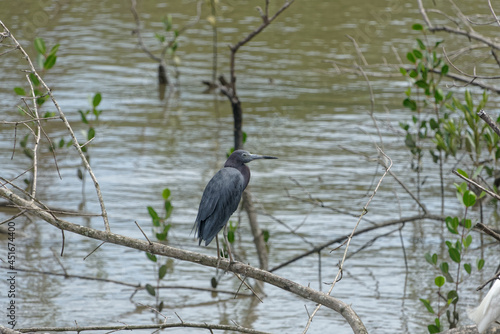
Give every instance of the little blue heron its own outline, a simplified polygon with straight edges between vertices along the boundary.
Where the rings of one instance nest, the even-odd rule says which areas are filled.
[[[223,168],[217,172],[207,185],[203,193],[198,212],[193,229],[195,230],[195,235],[199,240],[199,246],[204,239],[206,247],[216,237],[218,257],[220,256],[219,249],[219,244],[217,236],[218,232],[224,227],[224,239],[228,248],[228,252],[231,262],[234,262],[231,253],[229,244],[227,240],[226,228],[228,220],[238,207],[243,192],[249,183],[250,177],[250,169],[244,164],[257,159],[278,159],[275,157],[252,154],[244,150],[237,150],[233,152],[225,163]]]

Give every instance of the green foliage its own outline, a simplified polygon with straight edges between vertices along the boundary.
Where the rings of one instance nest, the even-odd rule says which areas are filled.
[[[164,213],[161,215],[151,206],[147,206],[148,213],[152,220],[152,229],[154,235],[159,242],[164,242],[167,240],[168,234],[172,225],[168,221],[171,216],[173,210],[173,206],[170,199],[171,193],[170,189],[166,188],[162,191],[162,196]],[[148,253],[146,253],[147,258],[154,263],[155,269],[155,273],[156,285],[146,284],[146,291],[152,296],[156,298],[156,309],[161,310],[164,304],[160,299],[160,292],[159,288],[160,284],[160,280],[164,279],[168,273],[173,271],[173,259],[167,259],[162,265],[156,255]],[[97,105],[101,102],[94,97],[94,103]]]
[[[446,319],[450,328],[455,328],[459,321],[459,314],[457,310],[457,305],[460,300],[458,290],[463,280],[462,276],[466,274],[471,275],[473,268],[471,264],[464,261],[467,255],[466,253],[473,241],[473,237],[470,233],[473,226],[471,220],[465,217],[461,219],[457,217],[447,217],[445,221],[446,227],[453,239],[445,241],[448,251],[448,256],[454,268],[450,271],[450,264],[445,261],[440,261],[437,254],[426,253],[425,258],[428,263],[432,265],[435,270],[438,274],[434,277],[434,284],[437,288],[437,293],[438,299],[434,301],[428,299],[420,298],[420,300],[430,314],[434,316],[434,323],[427,326],[429,333],[439,333],[444,329],[441,323],[441,316],[446,313]],[[466,182],[459,184],[455,184],[457,196],[465,208],[465,213],[469,207],[475,204],[475,194],[469,190]],[[481,270],[485,264],[483,259],[476,260],[477,270]],[[467,176],[467,172],[459,171],[460,174]],[[436,312],[432,304],[437,304]],[[451,273],[456,275],[454,278]]]
[[[99,92],[94,94],[94,95],[89,101],[91,108],[83,111],[81,110],[77,110],[80,115],[81,122],[88,126],[85,132],[85,141],[80,143],[80,147],[82,151],[85,155],[87,161],[90,161],[90,154],[91,140],[95,139],[96,133],[96,126],[99,120],[99,116],[102,114],[102,110],[97,109],[102,100],[102,96]],[[77,174],[79,179],[82,180],[82,192],[85,179],[85,167],[82,163],[78,168]],[[72,144],[71,138],[67,142],[68,146]]]

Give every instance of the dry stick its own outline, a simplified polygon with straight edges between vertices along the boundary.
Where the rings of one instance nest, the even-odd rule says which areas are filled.
[[[139,45],[144,52],[152,59],[160,63],[163,60],[159,57],[157,57],[149,51],[149,50],[145,45],[142,38],[140,26],[140,19],[138,14],[136,10],[136,0],[131,0],[131,11],[134,17],[136,24],[136,29],[134,32],[137,34]]]
[[[423,5],[422,0],[417,0],[417,1],[421,15],[422,15],[425,22],[429,28],[430,29],[434,28],[433,27],[433,26],[427,15],[426,11]]]
[[[500,196],[497,194],[487,189],[481,185],[474,181],[462,175],[456,171],[455,170],[451,172],[458,176],[470,184],[471,184],[479,188],[491,196],[498,200],[500,200]],[[500,234],[497,233],[485,225],[481,223],[478,223],[473,227],[491,236],[497,240],[500,241]]]
[[[43,80],[36,70],[31,60],[26,52],[8,29],[0,19],[0,24],[9,35],[28,63],[31,69],[31,73],[37,77],[40,82],[46,90],[58,112],[61,118],[72,138],[73,144],[78,153],[94,184],[100,206],[106,232],[110,232],[110,228],[108,218],[99,184],[82,150],[69,122],[54,97],[51,90]]]
[[[456,66],[453,63],[449,58],[446,51],[444,47],[443,48],[443,53],[446,59],[451,66],[460,73],[465,76],[468,77],[475,79],[486,79],[490,80],[495,79],[499,79],[500,77],[500,76],[480,76],[474,73],[472,75],[465,72],[461,70]]]
[[[476,291],[482,290],[487,284],[495,280],[500,280],[500,271],[497,271],[494,276],[490,278],[485,282],[482,284],[477,288],[476,287]]]
[[[476,82],[474,77],[472,80],[464,76],[454,73],[448,72],[445,76],[454,80],[462,82],[468,85],[473,85],[481,88],[487,90],[500,94],[500,89],[494,86],[486,84],[480,81]],[[377,77],[388,78],[392,77],[396,78],[400,78],[402,74],[392,74],[372,71],[372,72],[364,71],[368,76]],[[353,69],[345,67],[340,68],[336,65],[341,63],[338,62],[326,61],[325,62],[331,63],[335,65],[339,71],[346,73],[350,73],[361,74],[358,69]],[[410,66],[390,66],[395,68],[402,68],[408,71],[414,69]],[[433,69],[429,69],[429,72],[441,74],[441,71]],[[492,77],[486,77],[489,78],[494,78]],[[380,66],[380,64],[376,66]]]
[[[124,236],[110,232],[98,230],[66,221],[52,215],[33,203],[22,198],[6,188],[0,188],[0,197],[4,197],[13,203],[24,208],[34,215],[54,226],[60,229],[81,235],[90,238],[100,240],[159,255],[167,256],[173,258],[215,268],[218,262],[218,258],[176,248],[166,245],[158,243],[151,245],[146,241]],[[245,264],[240,262],[230,263],[226,260],[221,260],[219,266],[221,269],[244,275],[247,277],[262,281],[312,301],[326,306],[341,314],[349,324],[355,334],[368,333],[360,318],[350,306],[344,302],[333,297],[266,271]]]
[[[268,257],[266,249],[266,245],[264,239],[262,235],[262,231],[258,224],[252,223],[250,225],[254,238],[254,242],[258,250],[258,256],[261,269],[268,270]],[[251,193],[248,191],[244,191],[243,196],[243,204],[244,208],[247,213],[250,222],[257,222],[257,215],[253,203]]]
[[[495,132],[496,134],[500,136],[500,129],[498,126],[484,110],[481,110],[476,114],[488,124]]]
[[[269,18],[267,13],[268,5],[266,2],[266,12],[264,17],[262,17],[263,22],[260,26],[250,33],[247,37],[240,41],[230,47],[231,52],[230,65],[230,71],[232,94],[233,98],[237,96],[235,82],[236,82],[235,71],[235,55],[239,48],[244,45],[252,39],[268,26],[273,21],[285,10],[296,0],[290,0],[285,2],[281,8],[277,11],[273,17]]]
[[[235,62],[235,56],[240,47],[246,44],[266,28],[270,24],[286,9],[295,1],[293,0],[288,0],[283,5],[270,19],[268,16],[268,2],[266,2],[266,12],[263,14],[261,9],[262,24],[244,38],[233,45],[229,47],[231,52],[230,59],[230,84],[227,86],[223,85],[220,87],[220,91],[227,96],[231,104],[234,118],[234,150],[239,149],[243,147],[242,124],[243,113],[236,89]],[[243,194],[243,204],[248,215],[261,268],[267,270],[268,266],[268,256],[262,232],[257,221],[256,216],[249,191],[247,189]],[[222,85],[223,80],[219,79]]]
[[[359,218],[353,230],[348,238],[347,238],[345,251],[344,252],[343,257],[339,265],[339,269],[336,276],[327,293],[329,296],[339,279],[343,270],[343,266],[346,258],[350,243],[355,232],[361,221],[363,216],[368,212],[368,207],[371,202],[376,194],[383,180],[388,173],[392,166],[392,161],[377,145],[377,149],[382,157],[386,160],[381,162],[386,169],[375,188],[372,194],[363,208],[362,213]],[[309,318],[303,333],[304,334],[306,333],[315,315],[319,310],[321,308],[321,304],[318,304],[313,312]],[[386,161],[390,163],[387,166]]]
[[[34,198],[36,197],[36,191],[38,175],[38,151],[40,140],[41,125],[39,120],[36,123],[36,129],[34,134],[35,142],[33,150],[33,176],[31,193],[31,197]],[[34,115],[36,119],[39,119],[38,107],[36,96],[33,85],[27,73],[26,78],[30,86],[30,91],[33,98],[32,103],[33,103]]]
[[[492,0],[488,0],[488,4],[491,12],[497,24],[500,26],[500,21],[495,13],[495,12],[492,6],[491,1]]]
[[[0,326],[0,333],[13,334],[36,332],[73,332],[96,331],[120,331],[127,330],[152,329],[179,328],[177,327],[186,328],[197,328],[213,330],[219,330],[252,334],[270,334],[269,332],[265,332],[239,326],[213,324],[180,322],[181,323],[173,323],[169,324],[165,323],[160,324],[140,325],[128,325],[106,326],[86,326],[64,327],[43,327],[21,328],[16,331]]]
[[[380,144],[382,149],[384,149],[382,136],[376,120],[374,116],[375,106],[375,100],[372,86],[370,82],[368,77],[362,68],[356,64],[354,65],[359,68],[359,69],[366,81],[369,89],[370,95],[370,110],[369,114],[377,131],[378,137],[379,135]],[[356,43],[354,39],[352,39],[354,43]],[[364,60],[366,64],[367,66],[366,60]]]
[[[355,232],[354,236],[360,235],[371,231],[377,229],[398,224],[417,221],[425,219],[430,219],[440,221],[444,221],[444,217],[440,216],[424,214],[425,215],[419,215],[392,220],[362,229]],[[310,255],[315,254],[328,247],[334,244],[343,243],[348,239],[349,235],[345,235],[326,242],[311,249],[293,258],[270,269],[269,271],[273,272],[286,266],[301,259]]]
[[[454,170],[453,169],[452,173],[458,176],[469,183],[479,188],[491,196],[498,200],[500,200],[500,195],[497,194],[487,189],[481,185],[474,181],[466,177]]]
[[[349,35],[346,35],[346,37],[350,39],[353,44],[358,55],[358,56],[363,63],[364,66],[368,66],[368,62],[366,60],[364,56],[355,39]]]

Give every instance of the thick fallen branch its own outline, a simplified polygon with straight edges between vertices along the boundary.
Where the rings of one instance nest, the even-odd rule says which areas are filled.
[[[132,248],[154,254],[161,255],[210,267],[219,267],[220,269],[229,271],[270,284],[327,307],[339,313],[344,317],[356,334],[367,333],[367,330],[359,317],[350,306],[342,301],[323,293],[268,272],[239,262],[231,263],[227,260],[223,260],[218,264],[217,258],[160,244],[132,238],[106,231],[102,231],[72,223],[61,219],[32,202],[25,200],[12,192],[11,190],[5,187],[0,187],[0,196],[5,198],[20,208],[44,220],[54,226],[62,230],[72,232],[86,237]]]
[[[155,329],[176,328],[180,327],[187,328],[199,328],[211,330],[219,330],[244,333],[253,334],[269,334],[269,333],[239,326],[212,324],[191,323],[183,322],[179,322],[177,323],[167,323],[147,325],[127,325],[105,326],[86,326],[64,327],[50,327],[24,328],[16,330],[10,330],[4,327],[0,326],[0,333],[11,334],[38,332],[67,332],[100,331],[110,331],[115,332],[115,331],[147,329]]]

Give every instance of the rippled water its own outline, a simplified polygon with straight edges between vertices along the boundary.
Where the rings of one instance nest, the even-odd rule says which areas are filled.
[[[279,160],[253,162],[251,187],[262,227],[270,231],[270,268],[312,248],[266,214],[278,218],[314,244],[321,244],[350,232],[357,219],[295,199],[313,197],[338,210],[359,214],[382,171],[376,164],[353,152],[376,157],[377,132],[369,115],[369,91],[364,79],[349,75],[332,75],[330,59],[351,61],[356,54],[346,34],[356,37],[370,63],[380,62],[382,57],[394,60],[391,46],[400,47],[402,56],[417,35],[409,29],[420,17],[414,3],[343,1],[297,1],[297,2],[253,42],[239,51],[237,61],[238,89],[244,111],[244,129],[249,137],[245,147],[252,152],[279,156]],[[128,2],[88,1],[77,5],[64,0],[44,9],[41,2],[27,6],[23,1],[3,8],[0,17],[32,55],[33,26],[49,46],[61,43],[57,65],[44,76],[77,133],[83,129],[77,111],[89,108],[88,100],[96,91],[103,94],[101,122],[96,126],[97,136],[90,147],[91,163],[102,188],[113,232],[143,238],[133,221],[137,222],[149,233],[151,224],[146,207],[162,208],[161,190],[171,188],[174,208],[169,243],[180,248],[215,255],[215,245],[203,249],[189,236],[204,186],[225,161],[225,153],[232,145],[232,113],[225,97],[204,93],[201,81],[211,79],[211,28],[204,19],[180,38],[178,54],[181,59],[179,85],[168,101],[159,101],[156,83],[156,64],[141,53],[131,32],[135,27]],[[342,280],[332,294],[353,306],[371,333],[420,332],[430,320],[418,299],[434,278],[422,255],[430,249],[440,251],[437,222],[406,223],[401,235],[406,251],[408,272],[398,231],[380,238],[347,260]],[[70,279],[34,273],[19,273],[19,327],[88,325],[147,324],[155,318],[152,312],[129,301],[133,288],[98,281]],[[18,266],[35,270],[62,272],[61,264],[69,274],[106,278],[131,283],[154,283],[154,267],[141,252],[107,244],[83,260],[100,243],[67,233],[63,258],[58,257],[62,244],[60,231],[41,221],[26,222],[18,217],[16,225],[27,237],[17,239]],[[174,311],[186,322],[238,324],[269,332],[301,333],[313,304],[268,285],[263,303],[222,293],[215,296],[182,288],[161,291],[168,321],[177,322]],[[396,125],[407,115],[401,106],[405,81],[373,79],[376,109],[385,149],[394,162],[393,171],[414,187],[414,175],[409,171],[410,159]],[[81,183],[75,175],[79,160],[74,152],[57,155],[62,179],[57,176],[50,153],[44,155],[40,167],[39,198],[58,208],[76,211],[82,200]],[[228,76],[228,46],[260,24],[254,3],[236,1],[220,4],[218,69]],[[372,203],[367,218],[377,223],[415,214],[417,208],[394,180],[387,177]],[[153,33],[161,29],[161,19],[170,12],[176,25],[193,19],[197,11],[192,0],[165,4],[144,1],[138,7],[145,25],[143,33],[146,43],[157,51]],[[11,89],[23,84],[22,61],[12,56],[1,56],[2,78],[0,89],[2,119],[15,120],[17,99]],[[209,288],[215,270],[173,260],[173,272],[167,275],[164,284]],[[30,163],[19,150],[12,161],[13,129],[2,125],[0,131],[1,177],[13,177]],[[318,289],[318,255],[301,259],[275,273]],[[309,333],[351,333],[342,316],[323,308],[315,318]],[[323,291],[335,276],[342,251],[321,253],[321,279]],[[237,249],[252,264],[258,264],[245,215],[241,213],[242,222]],[[428,208],[439,214],[440,203],[437,179],[427,179],[422,195]],[[350,248],[352,253],[377,236],[398,228],[394,226],[355,237]],[[90,182],[85,183],[86,211],[95,213],[100,211]],[[100,218],[66,217],[73,222],[102,229]],[[68,137],[62,124],[53,123],[46,128],[52,138]],[[223,276],[220,289],[236,291],[240,284],[231,275]],[[143,290],[133,297],[136,303],[155,303]],[[452,192],[455,179],[447,175],[447,191]],[[0,212],[0,221],[8,218],[8,212]],[[371,226],[369,222],[362,222],[360,228]],[[458,209],[450,202],[449,212]],[[486,251],[497,254],[498,247]],[[467,287],[473,288],[481,277]]]

